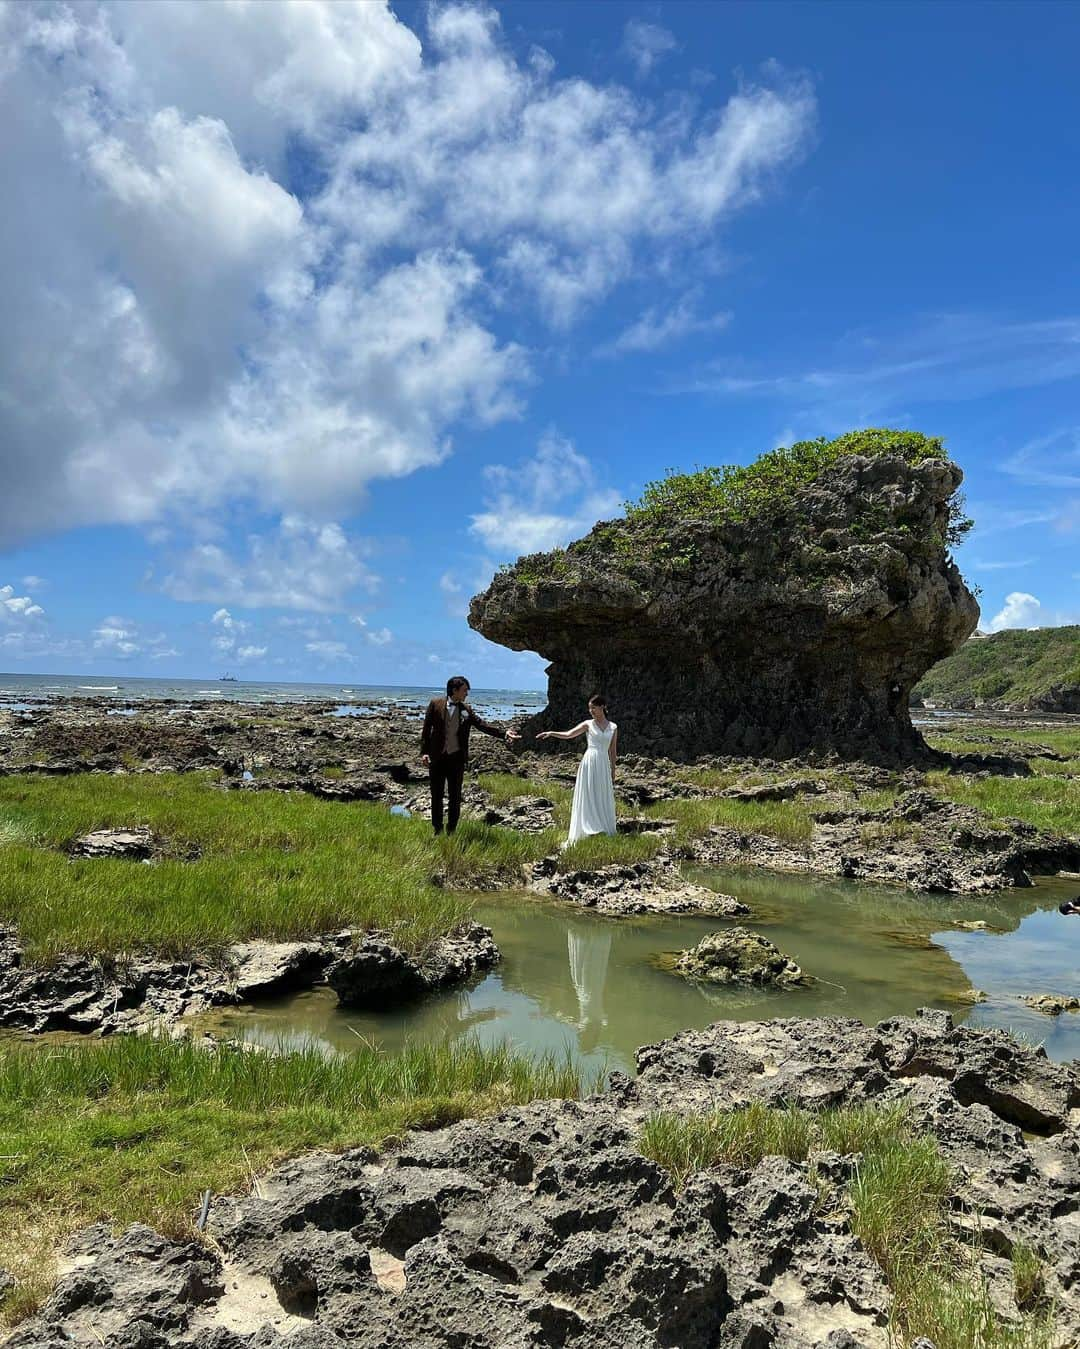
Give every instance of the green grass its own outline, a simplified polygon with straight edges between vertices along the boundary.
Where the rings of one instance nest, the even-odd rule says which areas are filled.
[[[1024,1243],[1017,1243],[1012,1250],[1011,1259],[1013,1270],[1015,1297],[1019,1307],[1026,1308],[1035,1304],[1043,1294],[1043,1263],[1037,1252],[1030,1246]]]
[[[899,797],[899,790],[894,788],[876,789],[859,792],[856,797],[856,805],[861,809],[871,811],[881,811],[891,809],[896,803]]]
[[[556,803],[556,828],[532,835],[464,819],[454,835],[435,838],[426,818],[399,819],[378,804],[327,802],[299,792],[242,792],[221,790],[209,774],[106,776],[0,778],[0,922],[16,924],[29,959],[45,963],[65,951],[108,957],[142,949],[177,957],[219,950],[234,942],[256,938],[290,940],[347,927],[387,930],[405,950],[420,951],[468,917],[472,901],[458,890],[519,882],[524,866],[557,850],[569,823],[569,792],[507,777],[494,781],[496,792],[545,790]],[[150,866],[124,860],[70,858],[64,850],[76,837],[95,828],[147,825],[162,842],[168,854]],[[621,835],[589,838],[560,854],[560,870],[579,869],[650,858],[663,844],[658,836]]]
[[[834,769],[784,768],[770,771],[742,768],[713,768],[693,766],[676,769],[673,776],[679,781],[708,790],[722,791],[732,787],[747,788],[765,785],[778,784],[797,778],[821,783],[827,790],[848,791],[854,789],[854,781],[849,773]]]
[[[521,796],[540,796],[551,800],[557,807],[564,806],[569,809],[572,793],[567,787],[553,782],[536,780],[505,773],[480,774],[476,781],[496,806],[504,805]]]
[[[385,929],[409,950],[419,950],[466,918],[470,901],[430,881],[439,872],[451,883],[522,866],[537,844],[514,832],[468,823],[451,839],[435,839],[425,819],[402,820],[373,804],[324,802],[302,793],[222,791],[204,774],[0,779],[0,921],[16,923],[31,959],[48,960],[63,950],[105,955],[146,948],[180,956],[250,938],[289,939],[348,926]],[[194,854],[194,861],[167,858],[151,866],[120,860],[71,860],[61,849],[77,836],[97,827],[147,825],[177,854]]]
[[[1014,731],[1005,728],[987,727],[972,731],[954,729],[924,732],[924,737],[933,748],[955,753],[1002,754],[1025,757],[1033,756],[1036,750],[1043,749],[1080,758],[1080,728],[1059,728],[1027,727]]]
[[[873,847],[883,843],[907,840],[914,842],[921,840],[924,831],[921,824],[902,818],[894,818],[883,821],[873,821],[861,826],[859,832],[860,840],[864,846]]]
[[[0,1261],[20,1282],[0,1311],[9,1322],[25,1316],[40,1302],[55,1278],[55,1250],[66,1235],[91,1222],[106,1221],[118,1227],[141,1221],[177,1238],[190,1238],[196,1205],[205,1188],[222,1194],[250,1189],[251,1177],[282,1159],[309,1149],[381,1144],[411,1127],[433,1127],[537,1098],[578,1096],[584,1084],[570,1063],[552,1056],[532,1061],[504,1047],[484,1048],[472,1042],[385,1054],[359,1042],[354,1053],[330,1059],[314,1051],[270,1055],[223,1049],[214,1051],[156,1038],[119,1037],[102,1043],[67,1048],[0,1045],[0,1174],[5,1216],[0,1232]]]
[[[925,1335],[940,1349],[1049,1349],[1054,1342],[1052,1310],[1034,1312],[1012,1326],[999,1320],[970,1253],[949,1237],[946,1211],[954,1179],[934,1137],[913,1132],[902,1105],[858,1107],[812,1112],[793,1106],[778,1108],[755,1102],[745,1107],[699,1115],[663,1112],[647,1118],[638,1142],[642,1152],[669,1171],[678,1189],[696,1173],[724,1162],[749,1169],[767,1155],[782,1155],[797,1163],[809,1162],[806,1180],[817,1188],[820,1206],[829,1204],[828,1184],[812,1165],[815,1150],[859,1156],[845,1198],[853,1231],[881,1268],[892,1293],[890,1332],[903,1344]],[[1013,1258],[1018,1304],[1024,1310],[1041,1289],[1041,1269],[1034,1254],[1022,1252]]]
[[[1053,776],[1021,778],[1001,776],[974,778],[943,772],[932,772],[927,775],[927,784],[936,793],[958,803],[976,807],[991,820],[1019,819],[1043,829],[1070,837],[1080,836],[1080,778]]]
[[[666,800],[645,808],[643,814],[648,818],[670,818],[676,821],[676,841],[681,843],[705,834],[714,825],[734,828],[746,833],[766,835],[792,844],[809,841],[813,837],[814,815],[802,800],[771,802],[750,802],[711,797],[694,800]]]

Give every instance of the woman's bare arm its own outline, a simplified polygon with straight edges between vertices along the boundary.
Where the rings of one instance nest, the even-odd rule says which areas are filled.
[[[609,745],[609,755],[611,767],[613,774],[616,765],[617,755],[617,744],[618,732],[616,728]]]
[[[567,731],[562,732],[558,731],[544,731],[537,734],[536,739],[540,740],[548,738],[556,738],[562,740],[570,740],[578,737],[585,733],[588,722],[584,721]]]

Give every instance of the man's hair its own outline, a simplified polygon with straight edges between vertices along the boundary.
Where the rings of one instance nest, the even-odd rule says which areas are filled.
[[[451,696],[454,692],[462,686],[471,689],[471,685],[466,677],[462,675],[456,675],[448,679],[446,686],[447,696]]]

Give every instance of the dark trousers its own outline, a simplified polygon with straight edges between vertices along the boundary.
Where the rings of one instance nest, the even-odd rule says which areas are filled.
[[[453,833],[459,821],[465,761],[463,751],[434,757],[429,766],[429,774],[431,793],[431,816],[435,834],[443,832],[444,791],[448,796],[446,832]]]

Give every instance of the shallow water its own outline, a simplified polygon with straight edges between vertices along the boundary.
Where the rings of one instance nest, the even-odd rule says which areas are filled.
[[[382,1013],[340,1011],[330,990],[315,990],[270,1005],[218,1014],[213,1029],[270,1043],[311,1044],[348,1051],[361,1037],[391,1050],[407,1043],[445,1042],[472,1033],[486,1044],[507,1039],[523,1049],[568,1051],[587,1067],[632,1070],[635,1049],[689,1027],[703,1027],[716,1020],[825,1015],[858,1017],[869,1023],[922,1006],[942,1006],[970,1024],[1007,1026],[1045,1043],[1052,1058],[1080,1055],[1080,1013],[1052,1019],[1030,1011],[1016,1000],[1017,992],[1075,992],[1080,984],[1080,919],[1062,918],[1055,909],[1062,898],[1076,891],[1076,882],[1046,881],[1031,889],[972,899],[941,899],[857,883],[753,872],[699,871],[693,877],[746,900],[755,915],[745,924],[767,936],[818,980],[811,987],[775,992],[693,986],[654,965],[656,954],[688,947],[725,922],[699,918],[604,919],[577,907],[510,893],[487,898],[477,906],[476,918],[491,927],[505,958],[500,966],[468,989],[445,993],[405,1009]],[[973,984],[989,993],[989,1002],[972,1008],[951,1000]],[[954,919],[982,919],[1001,931],[963,932],[949,926]]]

